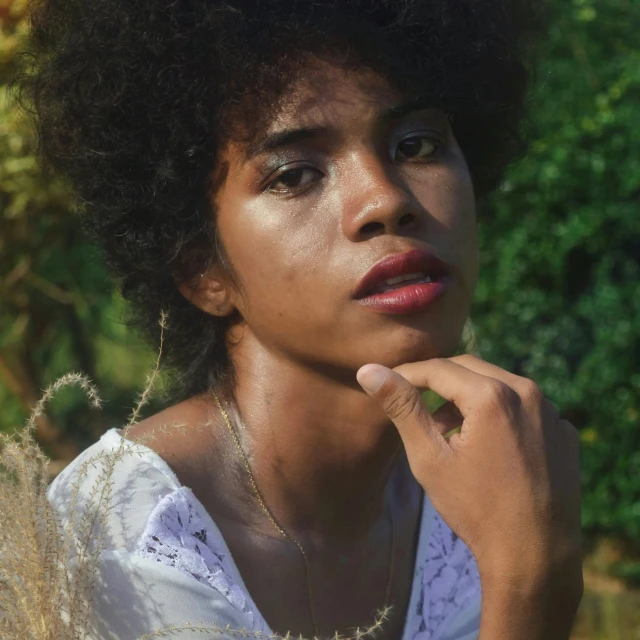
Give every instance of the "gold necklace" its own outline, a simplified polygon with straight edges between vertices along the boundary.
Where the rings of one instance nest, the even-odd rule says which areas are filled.
[[[300,542],[288,533],[280,526],[262,498],[248,460],[241,445],[239,437],[219,399],[216,391],[212,390],[213,395],[241,458],[255,496],[262,510],[280,535],[292,542],[299,550],[304,562],[307,586],[309,609],[315,636],[318,637],[318,629],[314,603],[313,591],[308,556]],[[390,501],[387,501],[387,506],[390,534],[389,565],[383,611],[389,611],[389,600],[393,576],[395,559],[394,526]]]

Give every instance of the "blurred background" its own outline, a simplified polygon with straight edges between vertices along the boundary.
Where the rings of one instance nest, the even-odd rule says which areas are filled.
[[[530,103],[532,147],[527,157],[511,169],[499,192],[480,210],[481,276],[471,320],[481,356],[507,369],[536,380],[561,411],[581,431],[586,591],[574,633],[574,639],[640,640],[640,46],[640,0],[551,0],[554,23],[543,49],[537,86]],[[83,236],[67,188],[36,169],[31,130],[5,92],[26,30],[22,0],[0,0],[0,408],[0,431],[19,429],[46,386],[69,371],[83,371],[97,384],[106,403],[102,412],[90,409],[79,391],[62,390],[37,426],[37,438],[52,458],[52,475],[110,427],[120,425],[132,409],[155,358],[127,327],[127,310],[94,247]],[[149,414],[158,408],[158,400],[146,409]]]

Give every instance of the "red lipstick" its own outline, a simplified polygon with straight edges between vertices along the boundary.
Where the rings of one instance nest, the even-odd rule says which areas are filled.
[[[375,264],[364,276],[352,296],[361,304],[379,312],[391,314],[407,314],[425,310],[444,294],[452,282],[451,271],[447,264],[428,251],[416,249],[405,253],[392,254]]]

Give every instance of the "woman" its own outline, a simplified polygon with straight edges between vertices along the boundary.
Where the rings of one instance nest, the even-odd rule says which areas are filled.
[[[536,16],[527,2],[500,0],[331,1],[39,0],[33,7],[33,49],[39,65],[22,86],[37,110],[42,154],[74,184],[85,221],[100,243],[142,327],[159,348],[161,312],[169,313],[162,336],[163,362],[173,373],[173,405],[125,430],[111,430],[58,478],[49,492],[52,503],[67,523],[105,473],[103,453],[127,450],[110,461],[110,508],[100,533],[100,578],[95,595],[95,637],[131,638],[187,622],[265,634],[352,635],[386,611],[379,636],[391,639],[567,639],[582,592],[579,517],[578,438],[535,384],[470,355],[455,356],[470,309],[478,273],[476,199],[494,190],[506,165],[522,148],[518,130],[527,86],[526,55]],[[428,388],[449,401],[431,415],[420,396]]]

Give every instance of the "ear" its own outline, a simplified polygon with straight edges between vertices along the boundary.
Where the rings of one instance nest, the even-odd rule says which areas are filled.
[[[225,274],[221,265],[216,264],[190,282],[178,284],[179,291],[187,300],[206,313],[214,316],[223,317],[230,315],[235,310],[236,290],[230,277]]]

